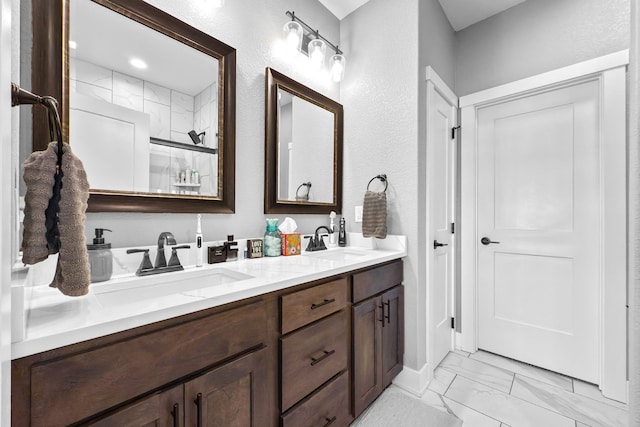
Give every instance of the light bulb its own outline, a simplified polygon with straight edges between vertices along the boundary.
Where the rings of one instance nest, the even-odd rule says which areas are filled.
[[[331,63],[330,70],[332,81],[339,82],[343,79],[346,66],[346,58],[340,54],[336,54],[331,57]]]
[[[303,31],[302,26],[298,23],[294,21],[289,21],[284,25],[283,29],[283,33],[287,46],[291,49],[300,50],[302,42],[303,35]]]
[[[309,57],[316,68],[321,68],[324,63],[325,54],[326,50],[326,43],[322,40],[318,38],[310,41],[308,45],[308,51]]]

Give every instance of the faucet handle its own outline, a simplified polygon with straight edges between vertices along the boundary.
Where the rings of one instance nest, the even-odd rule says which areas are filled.
[[[144,253],[142,261],[137,271],[136,270],[136,275],[139,275],[144,271],[153,269],[153,266],[150,260],[149,253],[149,249],[129,249],[125,252],[128,254],[137,253]]]
[[[309,236],[304,236],[305,239],[309,239],[309,241],[306,251],[314,251],[315,246],[314,241],[314,236],[312,235],[307,235]]]
[[[178,246],[173,246],[172,249],[172,253],[169,261],[167,265],[168,267],[181,265],[180,261],[177,254],[177,250],[180,249],[189,249],[191,245],[182,245]]]
[[[325,250],[326,248],[323,238],[324,237],[328,236],[328,234],[322,234],[318,236],[318,240],[316,243],[316,250]]]

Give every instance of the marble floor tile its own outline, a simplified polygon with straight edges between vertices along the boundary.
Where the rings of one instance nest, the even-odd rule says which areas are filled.
[[[558,427],[575,427],[575,422],[571,419],[487,386],[457,375],[444,396],[490,417],[513,426],[526,427],[553,426]]]
[[[439,394],[444,394],[450,385],[454,378],[456,374],[450,371],[440,368],[436,368],[434,372],[434,376],[428,385],[428,389],[433,391]]]
[[[469,357],[470,355],[471,354],[462,350],[454,349],[453,352],[460,355],[465,357]]]
[[[596,385],[584,382],[580,380],[575,379],[573,380],[574,388],[574,392],[583,396],[623,409],[627,409],[627,405],[623,403],[604,397],[601,392]]]
[[[433,407],[440,410],[444,412],[452,413],[448,407],[445,403],[442,396],[435,392],[430,390],[426,390],[424,394],[420,398],[420,399]]]
[[[513,379],[513,373],[497,367],[472,359],[461,356],[455,353],[449,353],[440,364],[439,367],[460,375],[506,393],[510,391]]]
[[[540,368],[518,361],[481,350],[469,356],[470,358],[484,362],[500,368],[504,369],[559,387],[569,391],[573,391],[572,379],[557,373]]]
[[[459,403],[445,397],[444,396],[444,401],[450,409],[452,413],[462,420],[464,425],[475,427],[499,427],[501,422],[476,411]]]
[[[626,411],[565,390],[527,377],[516,375],[511,394],[514,396],[592,426],[627,427],[627,415]]]

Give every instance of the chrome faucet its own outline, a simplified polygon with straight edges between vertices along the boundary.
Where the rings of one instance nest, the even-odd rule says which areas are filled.
[[[165,239],[167,245],[176,245],[176,240],[171,232],[162,232],[158,238],[158,242],[157,253],[155,261],[155,268],[167,267],[167,263],[164,252]]]
[[[323,225],[318,227],[315,231],[314,236],[304,236],[310,239],[309,243],[306,249],[308,251],[314,251],[325,250],[327,249],[323,240],[323,237],[329,234],[318,234],[321,229],[326,230],[330,234],[334,232],[327,227]]]

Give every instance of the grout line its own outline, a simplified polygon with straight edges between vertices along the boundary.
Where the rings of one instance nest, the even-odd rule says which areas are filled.
[[[480,410],[474,408],[456,400],[451,398],[452,397],[444,396],[446,397],[454,402],[458,403],[458,404],[467,408],[473,411],[485,416],[502,424],[502,423],[505,423],[501,420],[491,416],[485,413]]]
[[[459,374],[455,374],[453,378],[447,387],[445,391],[442,395],[443,396],[447,393],[453,383],[455,379],[458,375]]]

